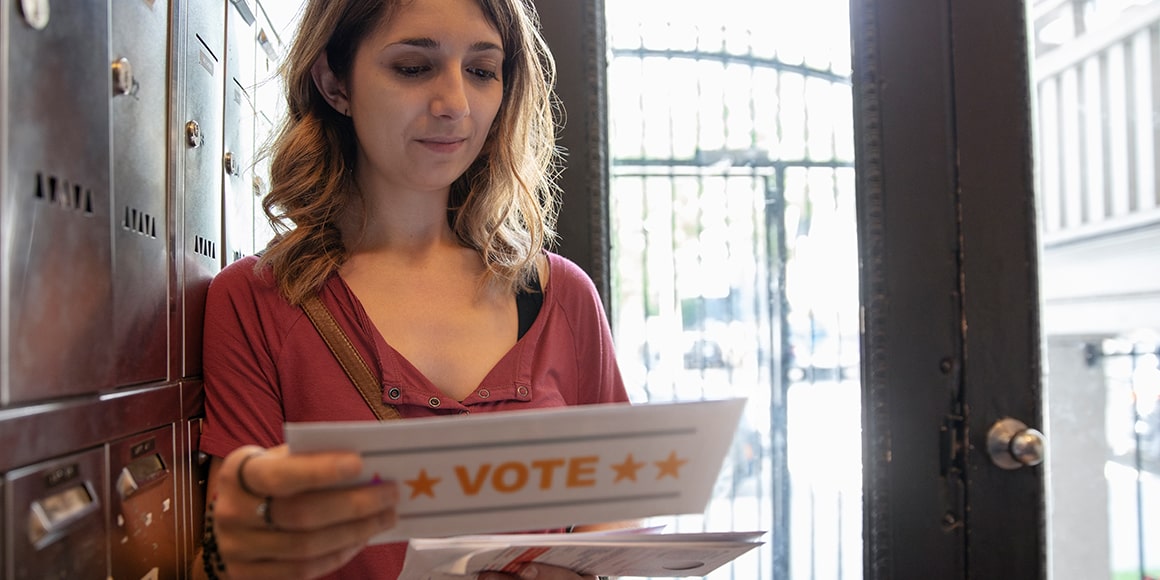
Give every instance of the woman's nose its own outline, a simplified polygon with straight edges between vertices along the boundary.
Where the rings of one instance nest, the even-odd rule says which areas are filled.
[[[432,97],[430,106],[432,115],[453,119],[458,119],[467,116],[470,111],[462,69],[453,69],[442,75],[436,83],[436,89]]]

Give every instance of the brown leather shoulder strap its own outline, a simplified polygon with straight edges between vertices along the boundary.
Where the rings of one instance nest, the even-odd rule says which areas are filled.
[[[358,352],[318,295],[314,292],[303,302],[302,307],[338,361],[349,378],[359,390],[361,396],[380,421],[400,418],[398,411],[392,406],[385,404],[382,399],[382,388],[364,359]]]

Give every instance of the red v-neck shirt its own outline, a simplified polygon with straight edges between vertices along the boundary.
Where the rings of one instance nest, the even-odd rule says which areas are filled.
[[[302,310],[286,302],[279,294],[268,271],[255,274],[255,256],[236,261],[214,278],[207,297],[203,356],[207,421],[200,448],[211,455],[223,456],[245,443],[270,447],[283,442],[283,422],[374,420],[372,413]],[[556,254],[548,253],[550,271],[541,310],[526,334],[492,368],[477,389],[460,402],[444,394],[381,337],[358,300],[337,273],[329,278],[319,295],[383,384],[384,402],[395,406],[404,418],[628,401],[615,357],[609,328],[600,299],[589,277],[575,264]]]
[[[301,308],[290,305],[279,294],[269,270],[255,274],[255,256],[231,264],[214,278],[207,295],[203,361],[206,422],[199,449],[220,458],[246,443],[269,447],[283,443],[283,422],[376,419]],[[461,402],[445,395],[381,337],[358,300],[337,273],[328,279],[319,295],[383,385],[384,401],[396,407],[403,418],[501,411],[569,405],[628,402],[628,397],[616,362],[607,319],[592,281],[577,265],[556,254],[547,253],[550,270],[542,307],[530,329],[496,364],[477,388]],[[402,567],[406,543],[370,546],[329,579],[395,579]]]

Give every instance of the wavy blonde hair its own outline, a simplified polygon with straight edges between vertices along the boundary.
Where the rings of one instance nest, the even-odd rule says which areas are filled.
[[[352,175],[358,147],[352,121],[329,106],[314,83],[310,68],[325,50],[332,71],[341,79],[348,78],[355,54],[363,39],[408,0],[310,0],[304,11],[293,43],[281,68],[289,110],[270,146],[271,190],[262,202],[264,210],[277,234],[260,257],[257,268],[271,267],[282,295],[293,304],[301,304],[346,260],[347,254],[336,222],[349,206],[362,200]],[[482,283],[514,291],[526,289],[535,272],[539,252],[556,240],[555,223],[560,196],[555,181],[560,169],[560,154],[555,145],[558,103],[553,92],[556,65],[539,30],[539,20],[530,0],[476,0],[502,38],[504,53],[502,68],[503,100],[478,159],[450,187],[448,222],[462,244],[478,251],[487,267]]]

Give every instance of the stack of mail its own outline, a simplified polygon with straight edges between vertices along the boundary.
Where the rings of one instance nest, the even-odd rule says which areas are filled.
[[[585,574],[615,576],[661,577],[703,576],[763,543],[759,539],[764,532],[636,534],[617,531],[568,534],[535,534],[470,536],[442,539],[414,539],[409,542],[405,565],[398,580],[462,580],[484,571],[517,572],[522,565],[532,562],[548,564]]]

